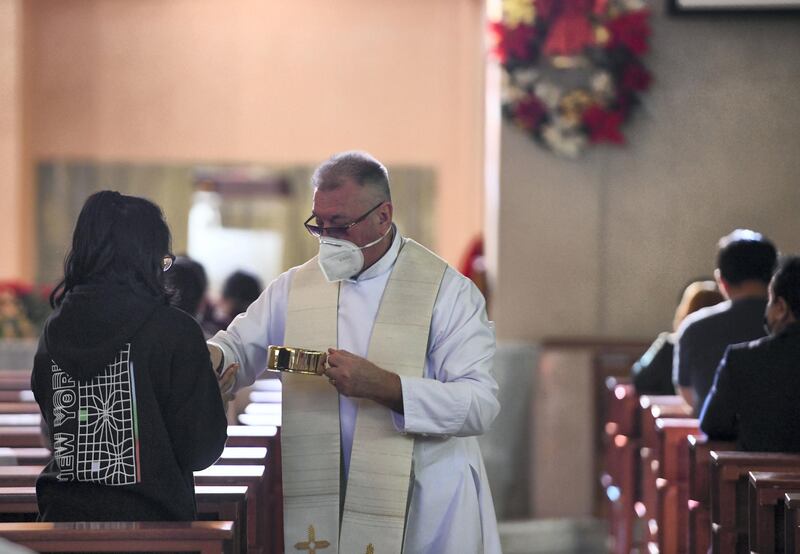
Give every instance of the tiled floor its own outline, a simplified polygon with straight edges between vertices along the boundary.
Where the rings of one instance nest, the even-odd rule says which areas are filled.
[[[559,519],[555,520],[536,520],[501,522],[499,525],[503,554],[605,554],[608,550],[606,544],[606,527],[604,521],[591,519]]]

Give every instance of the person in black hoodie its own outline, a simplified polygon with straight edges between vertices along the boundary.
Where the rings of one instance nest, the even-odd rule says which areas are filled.
[[[226,442],[226,420],[222,398],[201,329],[191,317],[168,304],[163,283],[163,272],[169,269],[175,257],[169,254],[170,233],[159,208],[149,201],[104,190],[88,198],[77,220],[71,250],[65,261],[64,278],[50,296],[54,311],[47,321],[34,359],[31,386],[43,416],[54,457],[38,477],[36,487],[41,521],[191,520],[196,518],[193,473],[216,462]]]

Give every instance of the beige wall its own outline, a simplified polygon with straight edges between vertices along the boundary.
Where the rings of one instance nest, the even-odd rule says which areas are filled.
[[[2,201],[0,211],[0,263],[0,279],[15,279],[30,272],[30,256],[27,255],[32,244],[30,234],[22,231],[31,228],[31,209],[29,188],[24,186],[25,178],[25,148],[23,116],[23,94],[25,74],[23,70],[23,0],[0,0],[0,197]]]
[[[95,0],[3,2],[0,25],[9,25],[8,6],[25,9],[27,88],[25,138],[6,124],[9,103],[19,102],[19,71],[6,71],[13,48],[2,48],[0,156],[13,176],[0,185],[11,206],[25,205],[24,166],[13,165],[23,144],[31,144],[30,159],[93,158],[99,160],[313,162],[341,148],[366,147],[389,163],[428,164],[439,174],[438,250],[455,263],[470,236],[482,229],[482,4],[477,0],[379,0],[365,9],[363,0],[270,2],[207,0]],[[670,18],[662,15],[662,2],[655,2],[653,49],[647,60],[657,79],[627,131],[631,143],[626,149],[598,148],[577,162],[558,159],[509,126],[502,126],[499,195],[488,192],[489,205],[497,201],[495,238],[489,254],[496,262],[494,313],[500,338],[535,340],[546,335],[650,336],[668,326],[679,287],[690,277],[712,272],[716,238],[737,225],[753,226],[772,236],[784,251],[798,250],[797,214],[800,203],[800,139],[796,89],[800,82],[800,22],[797,17],[765,18],[741,17]],[[23,219],[4,218],[5,242],[2,270],[5,275],[27,274],[20,246],[30,239],[29,210],[11,210]],[[19,45],[19,31],[2,34],[3,46]]]
[[[249,161],[271,163],[316,163],[335,151],[364,147],[389,164],[417,164],[435,168],[438,179],[438,251],[455,263],[471,237],[482,229],[482,106],[483,90],[482,3],[478,0],[335,1],[163,0],[108,1],[102,0],[32,0],[24,5],[31,23],[29,41],[31,159],[76,158],[122,161]]]
[[[599,147],[579,161],[562,160],[543,150],[508,124],[502,126],[498,243],[495,315],[499,338],[533,340],[555,335],[584,335],[649,337],[669,327],[680,287],[691,277],[713,273],[717,239],[737,226],[753,227],[772,237],[783,252],[800,252],[800,115],[797,92],[800,84],[800,19],[796,15],[777,18],[724,16],[676,18],[661,14],[665,2],[654,2],[652,53],[646,58],[656,80],[627,129],[628,148]]]

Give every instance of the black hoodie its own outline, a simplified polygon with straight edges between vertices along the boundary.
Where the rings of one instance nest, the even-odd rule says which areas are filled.
[[[42,521],[190,520],[196,517],[192,472],[209,466],[220,456],[226,440],[226,420],[217,384],[201,329],[192,318],[154,298],[121,285],[97,284],[74,287],[47,321],[34,361],[31,386],[48,429],[55,456],[37,479],[37,497]]]

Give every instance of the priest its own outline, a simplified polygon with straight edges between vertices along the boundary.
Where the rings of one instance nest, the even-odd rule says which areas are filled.
[[[391,553],[426,554],[500,553],[500,546],[492,498],[476,436],[486,432],[499,411],[496,382],[492,374],[495,341],[493,324],[488,320],[483,297],[472,283],[416,241],[402,236],[394,223],[388,172],[380,162],[365,152],[346,152],[335,155],[316,169],[312,179],[315,188],[312,211],[304,226],[319,242],[319,255],[279,276],[246,311],[208,342],[214,367],[234,376],[233,390],[249,385],[265,370],[268,344],[327,351],[325,377],[283,373],[282,457],[285,552],[312,549],[331,554]]]

